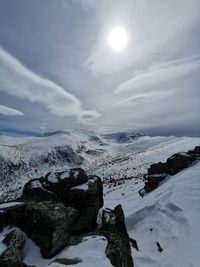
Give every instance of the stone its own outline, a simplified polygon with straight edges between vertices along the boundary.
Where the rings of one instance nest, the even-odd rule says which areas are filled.
[[[24,255],[24,248],[26,241],[26,237],[19,229],[15,229],[13,230],[7,234],[3,241],[4,244],[7,245],[7,249],[1,254],[0,258],[3,259],[8,259],[16,261],[20,261],[23,259]]]
[[[50,258],[58,252],[65,246],[69,244],[69,234],[71,225],[74,223],[78,215],[78,211],[72,207],[68,206],[68,207],[61,203],[53,201],[48,201],[34,202],[35,201],[26,203],[23,215],[18,222],[18,227],[24,231],[41,249],[42,255],[46,258]]]
[[[110,259],[111,263],[114,267],[132,267],[134,266],[132,257],[131,252],[131,248],[129,238],[126,227],[125,223],[125,219],[123,211],[121,205],[117,205],[114,210],[109,209],[103,210],[102,219],[102,228],[104,236],[107,238],[108,244],[106,248],[106,256]]]
[[[195,158],[192,156],[185,153],[177,153],[167,159],[166,165],[168,170],[168,174],[173,175],[177,174],[179,172],[190,165],[191,163],[195,161]]]

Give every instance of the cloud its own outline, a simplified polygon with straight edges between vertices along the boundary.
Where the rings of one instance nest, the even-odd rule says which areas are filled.
[[[136,104],[141,104],[146,101],[150,102],[150,99],[154,99],[154,101],[157,100],[157,101],[167,95],[170,94],[170,90],[168,91],[163,91],[165,92],[157,91],[144,93],[140,94],[136,94],[118,101],[111,105],[111,108],[121,107],[130,105],[132,106]]]
[[[140,73],[135,74],[132,78],[127,81],[120,84],[118,88],[115,91],[116,94],[122,94],[130,91],[134,91],[135,89],[140,88],[145,86],[149,87],[151,85],[162,84],[160,83],[168,82],[172,80],[177,79],[190,73],[196,70],[196,69],[200,68],[200,56],[195,56],[197,57],[191,57],[165,63],[165,64],[154,65],[150,67],[147,71],[144,71]]]
[[[2,105],[0,105],[0,113],[1,115],[12,116],[23,116],[24,114],[24,113],[16,109]]]
[[[52,81],[44,78],[36,74],[30,70],[26,67],[14,57],[6,51],[0,47],[0,91],[12,96],[22,99],[27,100],[33,103],[38,103],[42,105],[54,115],[58,117],[64,117],[75,116],[79,123],[87,123],[101,116],[96,110],[84,110],[81,103],[78,98],[73,95],[65,90],[63,88]],[[90,116],[85,117],[86,112]]]
[[[100,26],[95,46],[86,61],[86,65],[91,72],[95,74],[109,74],[115,72],[121,71],[132,66],[147,60],[151,60],[150,58],[163,53],[173,53],[178,50],[183,46],[184,42],[180,42],[181,38],[185,38],[186,34],[199,19],[200,15],[199,0],[175,0],[164,1],[156,0],[151,1],[145,0],[125,0],[119,0],[117,1],[102,1],[101,8],[97,8],[97,15],[100,22]],[[114,27],[119,25],[126,28],[129,35],[129,44],[125,50],[117,54],[109,49],[107,42],[109,31]]]

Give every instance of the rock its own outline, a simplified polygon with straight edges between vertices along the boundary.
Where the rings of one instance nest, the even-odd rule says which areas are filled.
[[[92,176],[88,177],[82,168],[74,168],[68,172],[50,173],[45,177],[34,179],[30,181],[25,185],[22,198],[20,199],[25,202],[19,207],[14,207],[6,209],[1,213],[0,209],[0,226],[13,225],[18,227],[24,231],[41,249],[41,252],[44,257],[48,258],[55,254],[66,245],[69,245],[71,241],[71,236],[75,236],[87,231],[91,231],[95,229],[97,224],[97,217],[99,210],[103,205],[103,187],[101,179],[96,176]]]
[[[196,146],[194,150],[191,150],[186,153],[177,153],[173,155],[169,158],[167,159],[166,163],[161,163],[161,162],[153,164],[148,169],[148,173],[144,175],[145,184],[144,188],[140,189],[138,192],[142,198],[145,194],[145,192],[149,192],[157,188],[161,182],[165,179],[167,175],[174,175],[186,168],[191,164],[197,159],[200,158],[200,146]]]
[[[150,167],[149,169],[148,167],[148,175],[159,174],[167,174],[168,172],[166,164],[164,163],[159,162],[159,163],[152,164]]]
[[[197,146],[193,149],[195,150],[191,150],[186,153],[189,155],[191,155],[197,159],[200,158],[200,146]]]
[[[44,188],[42,182],[43,179],[41,178],[38,179],[36,178],[31,180],[27,183],[26,183],[24,187],[22,199],[27,201],[28,200],[36,200],[40,201],[45,200],[58,200],[58,197],[52,192]]]
[[[177,174],[179,172],[190,165],[191,163],[195,161],[195,158],[192,156],[185,153],[177,153],[167,159],[166,165],[168,170],[168,174],[173,175]]]
[[[95,176],[88,181],[88,190],[76,189],[71,190],[69,194],[67,196],[69,202],[76,203],[76,207],[78,208],[79,212],[79,216],[77,222],[73,225],[72,230],[73,232],[86,231],[90,231],[94,229],[96,227],[97,223],[97,217],[99,210],[103,205],[103,187],[102,182],[100,178]]]
[[[156,242],[157,248],[159,253],[160,251],[160,254],[163,250],[159,242]]]
[[[6,246],[7,244],[7,249],[1,254],[0,258],[3,259],[16,261],[20,261],[23,259],[24,253],[24,248],[26,241],[26,237],[19,229],[15,229],[8,233],[4,239],[3,238],[3,242]]]
[[[21,217],[22,217],[24,209],[24,204],[23,201],[20,205],[20,203],[18,203],[15,205],[10,206],[2,208],[0,208],[0,230],[4,229],[2,228],[8,225],[12,226],[16,226]],[[10,203],[12,203],[11,201]],[[7,202],[6,204],[8,204]]]
[[[124,214],[121,205],[118,205],[114,210],[110,210],[110,209],[103,210],[102,219],[102,227],[105,237],[107,238],[108,244],[106,248],[106,255],[110,260],[113,266],[116,267],[132,267],[134,266],[131,254],[131,250],[129,238],[126,228]]]
[[[131,238],[129,238],[131,244],[133,248],[134,248],[138,251],[139,251],[138,244],[137,246],[137,241],[135,239]]]
[[[17,225],[41,248],[42,255],[46,258],[52,257],[66,245],[68,245],[70,228],[75,221],[78,215],[78,211],[72,207],[68,206],[68,207],[61,203],[53,201],[49,201],[33,202],[35,201],[26,203],[21,219],[18,221]]]
[[[149,192],[157,188],[162,181],[166,178],[167,174],[163,173],[164,174],[160,173],[162,174],[158,174],[150,175],[146,176],[146,179],[144,188],[146,192]]]
[[[1,259],[0,260],[0,266],[3,267],[34,267],[36,266],[31,266],[27,265],[24,263],[20,261],[13,260],[7,259],[9,260]]]

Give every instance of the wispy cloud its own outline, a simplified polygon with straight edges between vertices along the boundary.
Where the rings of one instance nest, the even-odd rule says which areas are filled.
[[[194,71],[199,68],[200,68],[200,56],[196,56],[196,57],[187,58],[174,61],[168,62],[164,64],[154,65],[152,66],[147,70],[143,72],[135,74],[133,74],[133,77],[125,82],[119,85],[115,92],[117,94],[122,94],[130,91],[134,91],[137,88],[141,89],[139,88],[146,86],[161,84],[165,82],[169,82],[174,79],[177,79]]]
[[[3,105],[0,104],[0,113],[1,115],[12,116],[23,116],[24,114],[23,112],[13,108]]]
[[[9,95],[14,96],[18,98],[27,100],[33,103],[37,102],[42,105],[54,115],[60,117],[64,117],[75,116],[79,123],[88,123],[93,120],[97,119],[101,115],[95,110],[85,110],[82,108],[82,104],[77,97],[70,93],[60,86],[52,81],[44,78],[38,75],[30,70],[14,57],[6,51],[0,47],[0,91],[1,91]]]

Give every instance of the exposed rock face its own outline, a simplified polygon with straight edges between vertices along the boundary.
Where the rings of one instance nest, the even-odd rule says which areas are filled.
[[[9,259],[15,261],[21,261],[23,258],[25,242],[26,242],[26,238],[24,234],[18,229],[16,229],[7,234],[3,241],[4,244],[7,245],[7,249],[3,252],[0,258],[3,259]]]
[[[43,256],[48,258],[52,256],[66,245],[69,245],[71,236],[79,234],[85,231],[92,231],[96,226],[98,211],[103,205],[103,188],[101,180],[99,177],[88,177],[85,173],[83,169],[78,168],[72,169],[68,172],[56,173],[50,173],[45,177],[34,179],[27,183],[24,188],[23,195],[20,200],[24,202],[19,206],[15,206],[5,209],[0,212],[0,226],[11,225],[15,225],[21,229],[41,248],[41,252]]]
[[[177,174],[179,172],[190,165],[190,164],[196,160],[197,159],[192,156],[193,155],[189,155],[185,153],[179,153],[175,154],[171,157],[167,159],[166,166],[167,166],[168,174],[173,175]]]
[[[106,250],[106,254],[109,259],[114,267],[132,267],[134,266],[131,254],[131,250],[129,238],[126,228],[124,214],[121,205],[119,205],[113,210],[111,210],[107,209],[103,211],[102,222],[102,228],[107,239],[108,243]]]
[[[96,176],[87,176],[83,170],[79,168],[64,172],[49,173],[44,177],[32,180],[25,185],[22,197],[20,198],[21,202],[11,203],[0,206],[0,227],[2,228],[7,225],[17,226],[20,229],[40,247],[43,258],[51,258],[66,246],[78,244],[83,237],[92,233],[103,235],[107,238],[108,244],[105,252],[114,267],[133,267],[133,262],[131,254],[130,240],[126,229],[124,215],[122,208],[119,204],[114,210],[103,210],[102,224],[102,228],[97,228],[97,218],[99,210],[103,205],[103,188],[101,179]],[[23,263],[23,251],[25,243],[25,235],[19,230],[14,230],[6,236],[4,243],[9,246],[0,257],[0,267],[30,267]],[[58,258],[55,262],[68,265],[76,264],[80,261],[77,259]]]
[[[22,262],[22,261],[24,257],[24,249],[26,241],[26,236],[18,229],[14,229],[16,230],[13,230],[7,234],[3,241],[4,244],[7,245],[7,249],[1,254],[0,259],[0,266],[3,267],[30,267],[32,266],[28,266]]]
[[[3,267],[37,267],[35,266],[31,266],[27,265],[24,263],[20,261],[16,261],[8,259],[9,260],[0,260],[0,266]]]
[[[79,212],[70,206],[66,207],[63,203],[52,201],[43,201],[41,202],[30,202],[26,203],[24,209],[23,218],[18,222],[18,226],[41,248],[41,252],[44,257],[50,257],[60,250],[64,245],[68,244],[69,240],[70,225],[73,224]],[[27,224],[28,220],[32,223]]]
[[[165,164],[160,162],[155,164],[152,164],[148,170],[148,173],[144,175],[145,184],[144,188],[139,191],[140,196],[144,196],[145,192],[149,192],[157,188],[161,182],[165,179],[167,175],[174,175],[176,174],[185,168],[186,168],[191,164],[198,159],[200,159],[200,146],[198,146],[193,149],[195,150],[191,150],[186,153],[177,153],[168,158]]]

